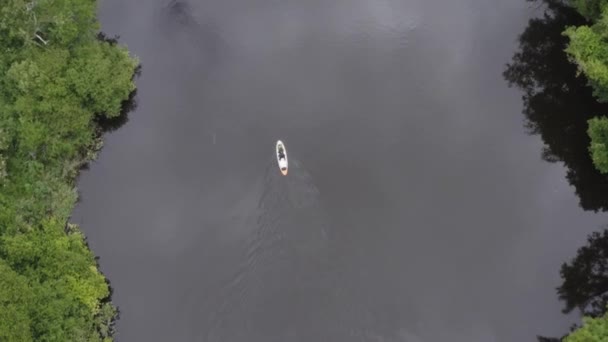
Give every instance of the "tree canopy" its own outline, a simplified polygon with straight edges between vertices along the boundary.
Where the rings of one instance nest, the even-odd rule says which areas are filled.
[[[604,117],[599,118],[593,118],[589,120],[589,126],[588,133],[591,139],[590,148],[592,159],[597,168],[604,174],[608,174],[608,118]]]
[[[78,227],[67,222],[77,198],[75,178],[80,167],[93,157],[99,145],[101,131],[97,123],[104,119],[113,119],[124,115],[125,105],[135,90],[133,79],[139,61],[130,55],[126,48],[98,35],[99,26],[96,19],[96,2],[91,0],[3,0],[0,9],[0,306],[0,341],[111,341],[112,325],[118,310],[111,305],[109,283],[98,270],[97,263]]]
[[[547,7],[544,15],[530,20],[528,26],[519,38],[520,47],[504,72],[504,76],[507,81],[523,90],[525,125],[530,134],[539,134],[545,146],[542,152],[543,159],[549,162],[563,162],[567,170],[566,178],[574,188],[583,210],[608,211],[608,178],[596,168],[589,150],[591,142],[588,132],[589,127],[588,120],[608,111],[608,104],[598,102],[584,77],[577,77],[577,66],[570,62],[564,51],[567,47],[569,40],[563,33],[566,27],[584,25],[588,22],[572,7],[559,0],[543,0]]]
[[[589,25],[571,26],[564,31],[564,35],[570,39],[565,51],[573,62],[577,65],[579,72],[585,75],[589,85],[592,87],[594,96],[601,102],[608,102],[608,0],[573,0],[572,4],[580,13],[590,20]],[[608,119],[604,116],[608,113],[593,113],[602,117],[588,121],[589,128],[588,132],[591,140],[589,152],[597,169],[604,174],[608,174],[608,135],[606,131],[608,124]]]
[[[608,340],[608,314],[596,318],[584,317],[582,326],[563,339],[564,342],[602,342]]]
[[[542,155],[545,160],[551,162],[562,161],[567,169],[567,178],[579,197],[581,207],[586,210],[608,211],[608,130],[608,92],[608,0],[542,0],[545,10],[544,15],[531,19],[526,29],[520,37],[520,48],[505,71],[504,76],[510,85],[516,85],[524,91],[524,113],[529,133],[540,135],[545,145]],[[579,311],[585,316],[582,327],[572,326],[570,334],[559,338],[537,337],[538,341],[597,342],[608,340],[608,320],[606,315],[608,300],[608,232],[590,234],[587,245],[580,248],[575,258],[562,265],[560,272],[563,282],[557,289],[558,295],[565,305],[564,312]]]

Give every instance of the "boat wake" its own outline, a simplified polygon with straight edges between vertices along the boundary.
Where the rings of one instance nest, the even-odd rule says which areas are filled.
[[[217,300],[212,320],[206,335],[206,341],[254,340],[257,332],[262,339],[268,340],[268,329],[276,330],[281,326],[280,321],[285,320],[287,313],[298,311],[305,313],[310,302],[304,299],[315,295],[308,292],[321,290],[314,286],[327,274],[325,265],[328,257],[328,220],[323,209],[319,190],[316,186],[313,178],[300,162],[293,158],[290,161],[290,174],[286,177],[281,175],[274,160],[269,165],[260,181],[258,206],[246,222],[251,227],[243,244],[241,264],[231,278],[226,281]]]

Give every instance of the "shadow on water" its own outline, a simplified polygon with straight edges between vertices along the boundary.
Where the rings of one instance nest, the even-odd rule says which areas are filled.
[[[112,118],[99,114],[96,115],[93,120],[97,128],[96,134],[100,137],[106,133],[115,131],[124,125],[129,121],[129,113],[137,109],[137,89],[136,87],[129,95],[127,99],[122,102],[120,114]],[[106,311],[106,315],[102,317],[103,313],[100,313],[95,320],[100,320],[103,331],[99,331],[101,336],[111,336],[115,334],[115,324],[120,318],[120,309],[117,306],[113,315],[109,315]],[[104,307],[112,304],[112,298],[114,290],[109,279],[104,274],[104,280],[108,287],[109,291],[108,295],[100,300],[100,305]],[[97,36],[98,40],[106,42],[112,45],[116,45],[120,37],[118,36],[108,37],[104,32],[99,32]],[[138,64],[131,79],[134,80],[141,75],[142,65]],[[91,162],[87,161],[79,166],[79,171],[88,170]],[[94,259],[96,264],[96,268],[100,269],[100,257],[95,255]],[[66,233],[71,233],[71,227],[68,223],[66,226]],[[82,194],[78,193],[77,203],[82,202]],[[85,245],[90,248],[87,240],[85,236]]]
[[[329,274],[327,268],[328,252],[328,221],[321,204],[320,193],[312,177],[298,161],[292,158],[288,177],[280,175],[275,161],[270,162],[259,182],[261,186],[257,204],[246,223],[247,231],[241,250],[240,264],[224,284],[213,304],[213,310],[205,341],[268,340],[268,331],[275,331],[272,335],[278,337],[282,333],[291,338],[288,326],[292,321],[301,321],[294,317],[312,315],[318,308],[318,301],[330,287],[318,285],[327,281]],[[298,332],[297,339],[303,338]]]
[[[99,115],[95,117],[95,121],[100,129],[102,134],[115,131],[124,125],[129,121],[128,113],[134,111],[137,107],[137,89],[136,89],[130,93],[127,100],[123,101],[120,114],[118,116],[110,118],[103,115]],[[141,66],[137,66],[136,75],[139,75]]]
[[[601,316],[606,313],[608,302],[608,229],[601,232],[595,232],[589,235],[587,240],[587,244],[578,250],[576,256],[568,263],[564,263],[561,268],[560,274],[563,281],[561,286],[557,288],[559,297],[565,304],[564,313],[569,313],[577,308],[584,316],[597,317]]]
[[[103,136],[103,134],[115,131],[125,125],[129,120],[129,113],[137,109],[137,89],[135,89],[128,96],[127,100],[123,101],[119,115],[111,118],[100,114],[96,115],[93,120],[97,128],[97,132],[95,134],[99,137]],[[89,170],[90,165],[90,161],[85,161],[80,167],[78,171]],[[141,64],[139,64],[135,71],[134,77],[139,76],[141,72]],[[81,195],[79,195],[78,203],[81,202]]]
[[[510,86],[514,85],[524,91],[523,97],[526,126],[530,134],[539,134],[545,145],[542,155],[543,159],[549,162],[563,162],[567,169],[567,180],[575,189],[580,205],[584,210],[599,211],[608,211],[608,178],[600,174],[594,167],[588,152],[589,140],[587,133],[587,120],[599,114],[608,113],[608,105],[598,103],[592,95],[592,89],[588,87],[585,77],[576,77],[576,66],[569,62],[564,50],[569,39],[561,34],[567,26],[587,24],[585,19],[563,1],[553,0],[542,0],[545,10],[543,17],[531,19],[525,31],[519,37],[520,49],[515,55],[503,74]]]
[[[566,314],[578,309],[581,315],[592,317],[598,317],[603,315],[607,312],[608,298],[608,228],[600,232],[594,232],[588,236],[586,245],[578,249],[576,256],[568,262],[561,265],[560,274],[563,283],[556,289],[560,300],[564,302],[564,309],[561,311]],[[566,335],[559,338],[538,337],[538,342],[561,342]],[[579,327],[576,323],[569,329],[572,331]]]
[[[529,134],[539,134],[545,145],[541,157],[548,162],[563,162],[567,169],[567,180],[574,187],[582,209],[596,212],[608,210],[608,178],[600,174],[593,165],[588,152],[589,140],[587,133],[587,120],[598,115],[608,113],[608,105],[598,103],[584,77],[577,77],[576,66],[569,62],[564,50],[569,39],[561,34],[567,26],[588,25],[585,19],[563,1],[553,0],[543,0],[544,12],[541,17],[532,19],[519,39],[520,49],[515,55],[503,74],[510,86],[515,85],[523,91],[524,113]],[[562,265],[560,272],[562,283],[557,289],[558,298],[565,303],[563,313],[569,313],[576,309],[583,315],[596,317],[605,313],[608,302],[608,230],[601,233],[594,233],[589,236],[587,245],[579,249],[575,258]],[[538,336],[538,342],[557,342],[563,339],[565,335],[559,338]],[[571,331],[578,327],[573,325]]]
[[[212,23],[201,18],[196,17],[194,9],[188,1],[178,0],[167,0],[163,6],[159,14],[159,22],[163,32],[167,38],[174,40],[182,37],[188,45],[196,51],[196,58],[202,58],[206,62],[213,64],[219,63],[223,57],[222,53],[226,47],[225,43],[221,38],[217,28]]]

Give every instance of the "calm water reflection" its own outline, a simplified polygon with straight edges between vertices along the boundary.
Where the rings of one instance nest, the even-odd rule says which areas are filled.
[[[141,59],[145,69],[138,81],[138,106],[126,125],[110,134],[98,161],[81,177],[80,190],[85,195],[74,216],[83,226],[102,267],[114,285],[114,300],[121,310],[117,341],[533,341],[536,335],[562,335],[578,317],[563,315],[554,288],[560,284],[558,269],[606,217],[582,210],[558,163],[550,164],[537,157],[543,143],[523,130],[521,92],[508,87],[501,74],[517,46],[516,36],[524,30],[529,17],[538,13],[523,1],[340,0],[336,1],[164,1],[106,0],[101,3],[102,26],[109,35],[118,34]],[[581,155],[549,136],[563,134],[580,150],[580,132],[561,131],[565,125],[542,125],[550,107],[557,120],[566,120],[574,93],[559,93],[558,103],[543,97],[547,90],[540,90],[525,101],[524,112],[552,151],[545,155],[564,160],[572,184],[587,184]],[[272,150],[277,139],[285,141],[294,166],[288,177],[278,175]],[[512,80],[537,78],[552,86],[551,74],[544,80],[529,57],[519,57]],[[605,202],[596,192],[582,207],[602,209]],[[576,185],[578,194],[593,193],[593,186]],[[529,47],[533,57],[543,58],[544,49]],[[558,43],[545,42],[550,53]]]
[[[587,120],[598,115],[608,112],[608,105],[597,103],[593,97],[591,88],[587,86],[585,77],[576,77],[576,66],[568,61],[563,51],[566,47],[567,37],[561,35],[566,26],[578,26],[585,23],[584,19],[574,10],[557,1],[546,1],[550,6],[544,17],[532,21],[520,38],[520,50],[514,57],[504,74],[510,84],[514,84],[526,92],[523,97],[527,128],[533,134],[539,134],[545,144],[542,155],[543,159],[550,162],[563,162],[568,169],[567,178],[579,197],[581,206],[584,210],[601,211],[608,211],[608,177],[601,175],[594,167],[588,152],[589,140],[587,133]]]

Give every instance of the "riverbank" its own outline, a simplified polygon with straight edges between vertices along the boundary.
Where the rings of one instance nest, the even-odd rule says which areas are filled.
[[[579,73],[584,74],[593,90],[593,94],[600,103],[608,103],[608,42],[605,38],[608,31],[606,23],[608,16],[608,2],[603,0],[574,0],[570,2],[582,16],[589,22],[585,25],[571,26],[564,31],[564,35],[568,37],[569,41],[566,52],[573,63],[577,65]],[[588,134],[590,138],[589,152],[596,168],[603,174],[608,174],[608,119],[605,113],[592,113],[597,116],[588,120]]]
[[[0,155],[0,298],[3,308],[0,312],[0,341],[112,341],[112,324],[118,312],[111,303],[109,283],[100,272],[94,254],[90,251],[79,227],[67,222],[78,198],[75,182],[79,169],[94,157],[101,144],[101,122],[120,118],[126,103],[135,90],[133,79],[138,67],[138,60],[130,55],[126,48],[98,33],[99,27],[96,17],[96,2],[73,0],[30,3],[11,1],[0,9]]]
[[[608,188],[608,149],[608,120],[606,116],[608,109],[608,44],[604,37],[608,28],[602,22],[608,15],[607,1],[583,0],[543,0],[536,2],[544,7],[543,15],[531,19],[526,30],[519,36],[520,48],[505,71],[504,76],[510,85],[516,84],[524,93],[523,98],[526,127],[531,134],[539,134],[545,144],[541,157],[548,162],[562,161],[567,170],[567,178],[580,200],[579,205],[585,211],[604,212],[608,210],[608,198],[605,193]],[[582,327],[577,325],[567,334],[559,338],[538,337],[538,341],[604,341],[607,337],[608,319],[603,295],[606,291],[605,282],[597,280],[604,278],[602,265],[606,264],[605,244],[594,242],[591,247],[582,247],[570,264],[563,263],[560,273],[563,283],[557,289],[559,299],[565,302],[564,314],[577,309],[584,316]],[[604,242],[605,238],[599,239],[592,234],[588,240]]]
[[[566,28],[563,34],[570,40],[565,51],[572,62],[576,64],[579,72],[586,77],[589,85],[593,90],[593,94],[600,103],[608,103],[608,42],[605,37],[608,30],[606,23],[608,16],[608,1],[602,0],[572,0],[571,3],[578,12],[588,21],[588,25],[571,26]],[[588,316],[586,307],[595,303],[590,299],[577,305],[585,315],[582,326],[565,338],[565,342],[590,341],[603,341],[608,339],[608,322],[607,307],[594,306],[595,314]],[[608,174],[608,113],[589,113],[595,116],[588,120],[589,150],[594,166],[603,174]],[[574,297],[571,291],[586,298],[595,292],[587,293],[582,279],[597,276],[592,274],[596,268],[582,268],[582,262],[578,265],[570,268],[566,265],[562,266],[561,274],[565,282],[559,290],[561,297],[566,299],[572,311],[573,306],[568,300]],[[574,282],[576,289],[567,286],[569,278],[574,278],[577,273],[584,273]]]

